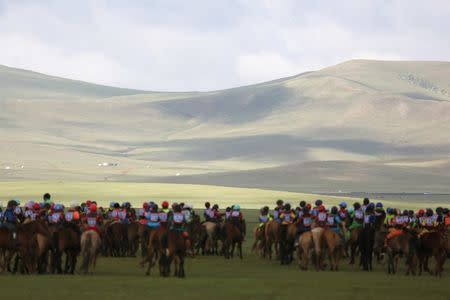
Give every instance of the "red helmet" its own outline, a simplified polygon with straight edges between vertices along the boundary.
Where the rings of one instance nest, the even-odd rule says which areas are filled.
[[[311,205],[309,202],[306,206],[307,209],[310,210],[312,206]]]
[[[40,207],[39,203],[35,203],[33,206],[34,211],[35,210],[39,210],[40,208]]]
[[[143,203],[143,208],[145,209],[149,207],[149,204],[146,202]]]
[[[91,200],[87,200],[86,203],[86,204],[89,208],[92,203],[92,201]]]
[[[425,214],[425,210],[424,209],[420,209],[418,212],[419,217],[420,216],[423,216]]]
[[[97,205],[95,204],[91,204],[89,207],[90,212],[97,212]]]
[[[326,211],[325,210],[325,207],[322,205],[319,206],[319,211],[322,212]]]
[[[163,201],[162,203],[162,207],[164,208],[168,208],[169,207],[169,203],[167,201]]]

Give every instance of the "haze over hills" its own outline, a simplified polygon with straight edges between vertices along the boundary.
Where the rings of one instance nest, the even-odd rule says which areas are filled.
[[[450,172],[450,62],[390,61],[352,60],[332,67],[260,84],[219,91],[178,93],[141,91],[109,87],[54,77],[32,72],[0,66],[0,180],[30,179],[35,180],[88,180],[178,182],[268,188],[295,191],[330,191],[449,192]],[[103,161],[114,165],[99,166]]]

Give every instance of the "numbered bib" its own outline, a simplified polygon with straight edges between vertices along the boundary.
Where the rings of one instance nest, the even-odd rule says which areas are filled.
[[[184,215],[181,213],[176,213],[173,215],[173,219],[174,223],[178,223],[178,224],[183,222],[184,220]]]

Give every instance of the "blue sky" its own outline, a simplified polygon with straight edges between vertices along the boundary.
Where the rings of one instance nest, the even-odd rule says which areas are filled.
[[[66,77],[110,85],[151,90],[212,90],[238,86],[270,80],[324,67],[354,58],[408,60],[450,60],[450,0],[408,1],[294,1],[271,0],[173,1],[168,0],[152,1],[54,1],[0,0],[0,64]]]

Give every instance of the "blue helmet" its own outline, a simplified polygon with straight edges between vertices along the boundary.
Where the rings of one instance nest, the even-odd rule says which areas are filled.
[[[346,208],[347,207],[347,203],[346,202],[342,202],[338,205],[342,208]]]
[[[323,204],[322,200],[319,199],[315,201],[315,205],[318,206],[322,205]]]
[[[377,202],[379,203],[376,203],[376,208],[383,208],[383,204],[381,202]]]
[[[61,204],[57,204],[54,206],[54,210],[56,211],[60,211],[64,208],[63,207]]]
[[[386,209],[386,211],[388,214],[392,214],[393,213],[393,209],[389,207],[389,208]]]
[[[238,211],[240,210],[240,206],[236,204],[237,205],[233,205],[233,210]]]

